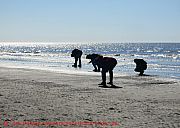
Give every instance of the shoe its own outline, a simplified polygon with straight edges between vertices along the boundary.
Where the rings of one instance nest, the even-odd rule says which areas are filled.
[[[106,83],[104,82],[101,83],[97,85],[101,85],[106,86]]]
[[[111,88],[119,88],[117,86],[113,85],[111,85]]]
[[[97,70],[95,69],[92,71],[97,72]]]
[[[113,86],[113,83],[111,82],[106,83],[109,84]]]
[[[73,65],[71,66],[77,68],[77,65]]]

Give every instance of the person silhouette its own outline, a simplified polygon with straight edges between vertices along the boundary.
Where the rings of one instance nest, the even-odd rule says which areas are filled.
[[[140,72],[139,76],[142,76],[144,72],[145,69],[146,71],[147,67],[147,62],[142,59],[134,59],[134,61],[136,64],[136,68],[133,70],[136,72]]]
[[[79,63],[78,67],[79,67],[83,66],[81,64],[81,57],[83,53],[82,51],[78,49],[74,49],[72,52],[71,57],[74,57],[75,58],[75,62],[74,65],[71,65],[76,68],[77,66],[77,62],[79,59]]]
[[[96,63],[95,58],[102,56],[98,54],[90,54],[86,56],[86,59],[90,59],[91,61],[88,63],[92,63],[92,64],[94,68],[94,70],[92,71],[96,72],[100,72],[100,68]]]
[[[101,74],[102,76],[102,83],[98,84],[100,85],[104,85],[102,86],[107,87],[107,86],[106,84],[106,72],[109,72],[110,82],[107,83],[108,84],[112,85],[111,86],[111,87],[115,87],[115,85],[113,83],[113,70],[114,68],[117,64],[117,60],[115,58],[107,57],[100,56],[96,58],[95,59],[95,63],[101,68],[102,68]]]

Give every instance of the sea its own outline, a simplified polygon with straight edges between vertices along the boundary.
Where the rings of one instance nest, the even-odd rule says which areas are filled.
[[[99,74],[92,71],[94,67],[88,62],[91,60],[86,59],[86,55],[94,53],[100,54],[104,56],[116,58],[118,63],[114,70],[114,74],[125,75],[136,75],[139,73],[134,72],[135,66],[134,59],[144,59],[147,63],[148,68],[145,72],[146,75],[156,76],[169,78],[180,79],[180,43],[73,43],[51,42],[0,42],[0,67],[17,68],[35,69],[52,71],[55,72],[75,74],[81,73],[84,74]],[[71,55],[72,50],[76,48],[83,51],[82,60],[82,68],[76,68],[72,67],[73,63],[74,63],[74,59]]]

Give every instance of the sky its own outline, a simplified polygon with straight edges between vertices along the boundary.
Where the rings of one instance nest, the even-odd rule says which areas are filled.
[[[180,0],[0,0],[0,42],[37,42],[105,42],[176,42],[180,42]]]

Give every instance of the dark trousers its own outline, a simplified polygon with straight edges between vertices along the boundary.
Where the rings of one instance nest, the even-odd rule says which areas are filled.
[[[116,59],[115,61],[114,59],[111,64],[107,64],[103,66],[102,67],[102,73],[101,71],[102,75],[102,82],[105,83],[106,83],[106,72],[109,72],[110,82],[111,83],[113,83],[113,70],[117,63]]]
[[[100,72],[100,69],[98,65],[97,67],[97,64],[94,59],[92,62],[93,68],[94,66],[94,71],[96,71]]]
[[[107,70],[103,69],[102,70],[102,82],[105,83],[106,83],[106,72],[109,72]],[[113,83],[113,70],[109,70],[110,83]]]
[[[81,57],[77,58],[79,57],[75,57],[75,60],[74,67],[77,67],[77,61],[79,60],[79,65],[78,66],[81,67]]]

